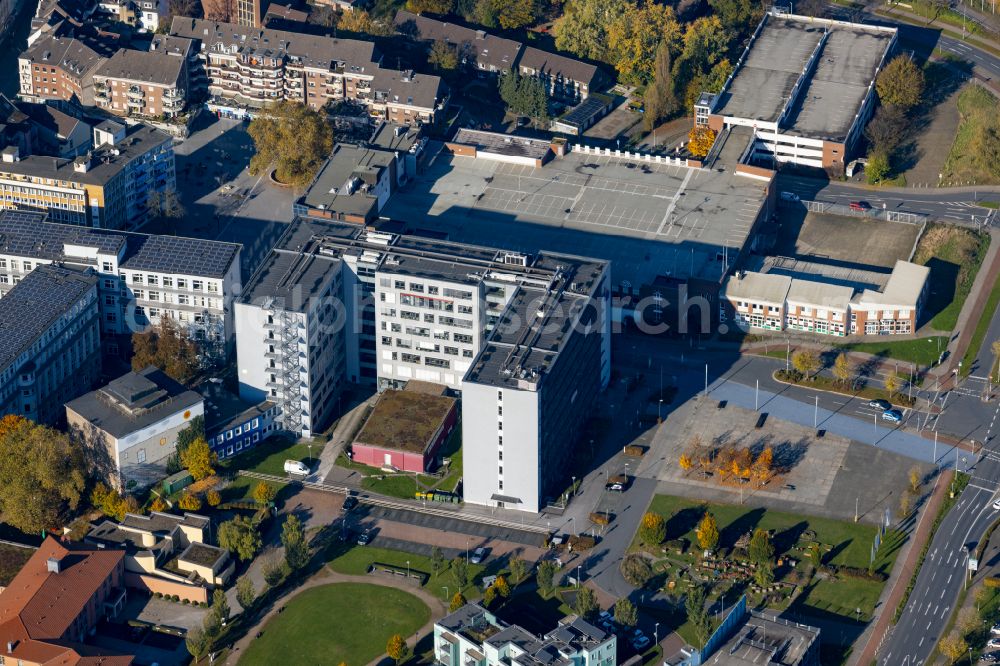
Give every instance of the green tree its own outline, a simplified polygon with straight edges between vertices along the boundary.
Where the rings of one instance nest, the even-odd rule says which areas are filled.
[[[195,627],[187,632],[185,639],[185,645],[190,655],[194,658],[195,662],[199,661],[207,654],[210,643],[210,639],[201,628]]]
[[[774,574],[771,562],[766,563],[758,566],[754,572],[754,580],[757,585],[762,588],[766,588],[772,584],[774,580]]]
[[[763,7],[761,3],[750,0],[709,0],[709,4],[713,11],[727,30],[737,36],[745,34],[760,22],[763,17]]]
[[[253,497],[257,505],[263,507],[274,501],[277,493],[276,489],[268,483],[261,481],[256,484],[253,490]]]
[[[716,65],[723,59],[728,48],[729,36],[717,16],[701,17],[688,24],[684,33],[682,50],[674,65],[675,89],[685,91],[685,102],[689,105],[693,93],[689,88],[689,84],[700,76],[709,74]]]
[[[457,51],[454,47],[443,40],[436,40],[431,46],[428,57],[428,63],[434,67],[436,71],[443,73],[452,71],[458,68],[459,60]]]
[[[406,9],[411,12],[418,14],[428,13],[441,14],[446,14],[450,13],[454,5],[454,0],[406,0]]]
[[[287,571],[287,564],[282,560],[276,557],[271,557],[262,563],[262,574],[267,585],[272,588],[280,584]]]
[[[537,4],[531,0],[491,0],[493,9],[500,27],[507,30],[520,28],[534,23],[537,17]]]
[[[644,95],[644,110],[643,119],[646,130],[652,130],[659,121],[672,115],[680,108],[675,89],[672,68],[672,57],[669,45],[665,41],[661,41],[656,51],[654,62],[654,80],[647,88]]]
[[[865,128],[865,134],[872,148],[872,152],[887,155],[893,155],[906,137],[909,124],[905,111],[899,107],[887,106],[880,106]]]
[[[242,561],[246,562],[252,560],[262,548],[262,538],[257,528],[249,517],[238,515],[232,519],[221,524],[218,529],[218,539],[219,545],[233,553]]]
[[[807,377],[816,372],[820,367],[821,363],[819,355],[815,351],[808,349],[798,350],[792,354],[791,361],[793,368]]]
[[[333,134],[331,125],[323,112],[315,111],[300,103],[288,101],[283,101],[273,107],[269,107],[266,114],[258,115],[249,125],[248,132],[254,143],[256,151],[250,162],[250,172],[254,175],[262,174],[273,165],[278,180],[289,185],[302,187],[308,184],[331,153],[333,146]]]
[[[700,585],[695,584],[689,591],[685,600],[685,608],[688,619],[694,629],[698,647],[704,647],[711,634],[711,620],[706,605],[705,589]]]
[[[215,612],[209,612],[204,618],[202,627],[205,634],[209,639],[214,640],[221,632],[221,618]]]
[[[85,486],[85,471],[89,465],[82,448],[69,435],[25,419],[5,419],[4,431],[0,436],[0,511],[4,522],[24,532],[30,533],[59,527],[68,520],[70,512],[75,511],[82,497]]]
[[[547,118],[548,99],[545,85],[538,79],[534,77],[522,77],[515,72],[507,72],[500,76],[498,82],[500,97],[505,103],[509,114],[529,117],[536,121],[541,121]]]
[[[398,664],[406,660],[410,655],[410,648],[401,635],[395,634],[387,641],[386,654]]]
[[[357,9],[340,13],[337,22],[337,27],[339,30],[363,34],[381,36],[387,36],[392,34],[392,30],[387,28],[383,23],[372,18],[370,14],[365,10]],[[310,15],[317,9],[324,5],[314,5],[310,11]]]
[[[231,614],[231,610],[225,592],[221,589],[216,588],[213,592],[212,603],[212,612],[216,614],[223,623],[228,622]]]
[[[147,210],[150,217],[150,221],[174,230],[176,221],[184,217],[186,212],[175,189],[167,189],[162,191],[154,190],[147,195],[146,202]]]
[[[884,378],[883,383],[885,388],[888,393],[890,401],[893,398],[894,394],[898,392],[903,385],[903,381],[895,370],[893,370],[888,372]]]
[[[497,590],[495,586],[491,585],[484,592],[483,600],[483,604],[488,610],[492,607],[497,597]]]
[[[626,598],[622,598],[616,601],[614,608],[614,618],[617,623],[625,627],[635,627],[638,622],[638,614],[635,604]]]
[[[940,652],[949,664],[954,664],[964,658],[968,651],[968,645],[962,636],[959,635],[957,631],[952,631],[951,633],[940,640],[938,647]]]
[[[149,326],[145,331],[133,333],[132,338],[133,354],[130,365],[135,372],[152,365],[162,369],[164,373],[181,383],[188,383],[197,373],[200,367],[199,357],[201,353],[198,343],[182,330],[172,318],[164,315],[157,326]]]
[[[487,28],[496,28],[499,24],[499,20],[494,0],[474,0],[469,20],[474,23],[477,23]]]
[[[461,592],[456,592],[452,597],[450,601],[449,608],[449,612],[454,612],[465,606],[468,602],[464,596]]]
[[[547,598],[554,590],[554,582],[556,570],[556,564],[550,560],[542,560],[538,565],[536,575],[536,581],[539,589]]]
[[[205,439],[204,415],[199,415],[190,419],[187,426],[178,433],[177,437],[176,452],[171,456],[167,464],[169,473],[175,473],[181,469],[180,458],[180,453],[184,451],[198,438]]]
[[[222,498],[220,493],[214,489],[210,489],[206,494],[206,503],[211,507],[216,507],[221,504]]]
[[[700,547],[706,551],[713,551],[718,544],[719,538],[718,526],[714,517],[710,512],[706,512],[696,529],[696,537]]]
[[[876,90],[882,103],[891,106],[895,106],[905,110],[917,105],[922,101],[925,82],[923,71],[918,67],[908,55],[899,55],[892,60],[878,75],[876,79]]]
[[[832,370],[834,377],[842,384],[847,385],[854,376],[854,370],[846,353],[842,352],[836,357]]]
[[[197,438],[180,454],[181,463],[191,474],[196,482],[210,476],[215,473],[213,465],[217,463],[219,457],[210,448],[205,438]]]
[[[510,577],[512,583],[516,586],[526,580],[529,574],[529,566],[524,560],[514,555],[509,561]]]
[[[607,43],[608,51],[621,80],[628,83],[639,84],[651,82],[655,76],[657,50],[663,46],[669,53],[678,49],[681,42],[681,29],[671,6],[649,2],[642,5],[628,4],[624,12],[613,20],[607,27]]]
[[[451,569],[452,575],[461,592],[469,584],[469,570],[467,562],[464,558],[458,557],[451,561]]]
[[[588,587],[580,587],[577,591],[574,606],[574,610],[578,616],[585,620],[591,620],[598,609],[598,604],[595,591]]]
[[[438,546],[433,546],[431,553],[431,566],[433,574],[436,575],[442,571],[447,566],[447,562],[442,551]]]
[[[648,512],[643,515],[640,524],[639,531],[639,535],[644,543],[652,546],[656,546],[662,543],[666,536],[666,522],[660,514],[653,512]]]
[[[202,505],[201,498],[196,494],[186,489],[182,494],[178,501],[177,506],[184,511],[197,511],[201,509]]]
[[[244,611],[249,610],[255,602],[257,596],[253,581],[246,574],[238,579],[236,587],[237,600],[241,607]]]
[[[768,532],[757,527],[754,531],[749,543],[748,550],[749,557],[751,561],[758,565],[763,565],[772,561],[775,553],[775,549],[770,539]]]
[[[309,557],[309,550],[302,522],[294,515],[289,515],[285,520],[282,528],[281,541],[285,549],[285,560],[289,567],[293,571],[299,570],[307,564]]]
[[[555,40],[556,48],[588,59],[610,62],[607,43],[607,29],[616,18],[624,14],[634,3],[630,0],[566,0],[562,16],[555,21],[552,30]]]
[[[890,166],[888,158],[886,154],[882,152],[876,152],[869,155],[867,164],[865,168],[866,177],[869,184],[879,184],[890,174]]]

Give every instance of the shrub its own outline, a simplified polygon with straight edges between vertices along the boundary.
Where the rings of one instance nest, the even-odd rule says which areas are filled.
[[[1000,588],[1000,577],[995,576],[991,576],[983,580],[983,586],[990,588]]]
[[[653,512],[648,512],[643,515],[640,525],[639,530],[640,537],[645,544],[656,546],[664,541],[666,534],[666,524],[662,516]]]
[[[592,549],[596,544],[596,540],[594,537],[587,535],[571,535],[568,542],[574,551],[583,551]]]
[[[648,561],[640,555],[632,553],[626,556],[623,560],[621,566],[621,571],[623,576],[627,582],[635,587],[642,587],[646,585],[653,575],[652,569]]]
[[[888,575],[883,572],[873,571],[866,569],[846,566],[830,565],[819,566],[821,572],[843,578],[884,582],[888,579]]]
[[[623,451],[624,455],[631,457],[642,457],[646,451],[643,447],[636,445],[626,445]]]
[[[186,490],[179,500],[178,505],[182,510],[189,511],[196,511],[200,509],[202,505],[201,500],[198,496]]]
[[[590,521],[596,525],[607,526],[610,522],[610,517],[608,513],[604,512],[594,512],[590,514]]]
[[[220,505],[221,501],[221,494],[217,490],[213,489],[207,492],[206,497],[206,501],[208,505],[212,507],[216,507]]]
[[[175,594],[171,596],[171,600],[175,602],[178,602],[180,598],[178,597],[180,596]]]
[[[190,602],[190,600],[186,598],[182,598],[181,603],[184,605],[188,605]]]
[[[163,596],[164,595],[160,592],[155,592],[156,599],[157,598],[162,598]]]

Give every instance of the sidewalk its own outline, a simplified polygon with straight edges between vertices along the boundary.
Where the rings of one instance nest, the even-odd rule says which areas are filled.
[[[989,298],[992,288],[1000,274],[1000,231],[990,230],[991,239],[988,251],[958,318],[955,330],[959,331],[958,335],[953,335],[947,348],[948,356],[944,363],[928,372],[925,381],[925,386],[930,386],[931,381],[940,381],[942,390],[947,390],[955,387],[949,385],[949,380],[954,379],[954,371],[958,369],[958,364],[963,358],[971,341],[976,326]]]
[[[371,399],[360,403],[344,415],[340,420],[331,435],[328,443],[320,454],[320,462],[316,472],[307,479],[313,482],[323,482],[336,467],[336,460],[347,443],[351,440],[358,429],[361,421],[366,414]],[[339,483],[343,481],[335,477],[331,482],[335,481]]]
[[[953,474],[950,470],[945,470],[938,476],[932,493],[920,514],[916,529],[907,541],[900,554],[902,561],[898,562],[879,600],[881,611],[876,621],[869,626],[856,643],[856,647],[863,645],[865,649],[853,653],[847,666],[866,666],[874,661],[878,650],[892,627],[892,617],[906,592],[909,582],[917,568],[917,563],[921,552],[932,536],[931,529],[935,518],[942,504]]]

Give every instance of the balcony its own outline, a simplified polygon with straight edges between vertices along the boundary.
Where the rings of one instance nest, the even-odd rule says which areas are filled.
[[[128,99],[127,102],[128,107],[132,108],[141,109],[145,107],[145,102],[140,99]]]
[[[145,93],[140,89],[135,87],[131,87],[127,92],[127,96],[130,100],[135,99],[141,100],[145,97]]]

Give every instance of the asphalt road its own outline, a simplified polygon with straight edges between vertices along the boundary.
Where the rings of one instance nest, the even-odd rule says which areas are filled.
[[[779,174],[778,183],[779,190],[792,192],[804,200],[812,200],[846,205],[853,201],[867,201],[876,212],[883,209],[896,212],[916,213],[929,216],[933,219],[954,223],[979,226],[994,218],[992,210],[976,205],[975,201],[998,200],[1000,196],[996,194],[971,192],[967,193],[946,190],[919,189],[903,192],[863,189],[851,183],[833,182],[799,176]]]
[[[916,666],[926,663],[941,636],[964,585],[967,568],[968,548],[973,550],[987,528],[1000,512],[992,508],[1000,477],[1000,455],[994,445],[975,467],[971,482],[956,505],[945,517],[935,533],[905,610],[878,653],[878,664],[898,666]],[[883,612],[895,612],[887,608]]]

